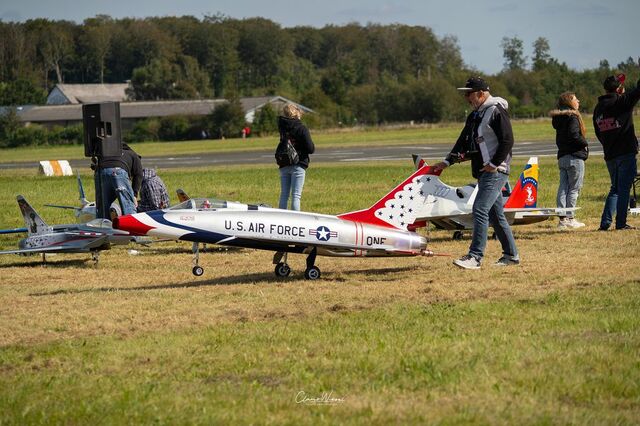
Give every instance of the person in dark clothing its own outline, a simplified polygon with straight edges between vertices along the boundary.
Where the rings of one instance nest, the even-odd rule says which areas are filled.
[[[140,193],[140,200],[138,204],[137,211],[142,212],[150,211],[168,208],[170,204],[167,188],[161,178],[159,177],[154,169],[143,168],[143,178]]]
[[[280,141],[285,141],[289,139],[298,153],[299,157],[298,163],[294,165],[284,166],[280,167],[281,190],[279,204],[279,209],[286,209],[288,204],[289,197],[291,194],[291,210],[300,210],[301,197],[307,169],[310,161],[309,155],[314,153],[315,147],[308,129],[300,120],[302,112],[298,107],[292,104],[287,104],[283,110],[284,116],[278,117],[278,126],[280,133]]]
[[[588,157],[588,143],[586,139],[586,129],[581,115],[579,111],[579,100],[573,92],[566,92],[560,95],[557,105],[558,109],[551,111],[552,125],[556,132],[556,144],[558,148],[557,156],[560,175],[560,180],[557,195],[557,208],[575,208],[579,194],[583,184],[585,169],[585,161]],[[585,224],[576,220],[573,212],[567,212],[567,216],[560,216],[559,229],[582,228]]]
[[[96,217],[110,219],[110,206],[117,198],[121,206],[123,215],[136,213],[136,209],[137,203],[136,199],[141,187],[142,179],[142,168],[140,156],[131,149],[127,144],[123,144],[122,155],[117,157],[113,156],[99,158],[95,168],[94,178],[96,193]]]
[[[640,99],[640,79],[634,89],[625,93],[624,83],[625,79],[624,73],[616,76],[610,76],[605,79],[603,85],[606,93],[598,98],[598,102],[593,112],[593,122],[596,135],[603,147],[604,157],[611,180],[611,186],[607,196],[601,218],[599,230],[606,231],[611,225],[615,214],[615,229],[621,230],[637,228],[627,224],[627,213],[631,187],[637,174],[637,166],[638,140],[635,133],[632,115],[634,107]]]
[[[507,110],[508,104],[505,99],[490,95],[488,83],[478,77],[473,77],[468,79],[464,87],[457,89],[463,92],[466,100],[473,108],[457,141],[445,160],[432,166],[435,172],[440,172],[453,163],[471,159],[472,174],[478,181],[478,188],[472,209],[473,223],[472,241],[467,255],[453,261],[456,266],[466,269],[480,269],[487,241],[489,223],[491,223],[502,246],[503,255],[494,265],[499,266],[517,265],[520,261],[514,238],[503,209],[502,189],[508,181],[514,139],[509,116]]]

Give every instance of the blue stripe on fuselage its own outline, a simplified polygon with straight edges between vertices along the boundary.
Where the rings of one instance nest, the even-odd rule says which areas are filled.
[[[196,242],[211,243],[218,243],[218,241],[231,237],[229,235],[206,231],[201,229],[173,223],[166,220],[164,216],[165,212],[161,210],[155,210],[157,211],[146,212],[153,220],[161,224],[171,227],[185,230],[192,233],[184,235],[179,238],[181,240]]]

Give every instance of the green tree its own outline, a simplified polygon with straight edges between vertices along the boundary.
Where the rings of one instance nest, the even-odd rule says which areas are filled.
[[[278,132],[277,121],[277,114],[270,104],[267,104],[256,113],[254,120],[252,124],[252,132],[262,136],[273,134]]]
[[[217,138],[236,137],[240,136],[243,128],[246,126],[245,118],[245,114],[239,99],[233,99],[228,102],[217,107],[214,110],[210,115],[209,124],[209,133],[213,135]]]
[[[269,20],[260,18],[252,18],[241,21],[236,24],[239,31],[239,37],[237,49],[241,64],[239,85],[241,90],[248,92],[251,87],[268,87],[273,85],[277,76],[281,69],[280,64],[287,53],[291,51],[292,43],[287,33],[281,30],[279,25]]]
[[[20,79],[12,81],[0,83],[0,105],[33,105],[44,104],[46,101],[47,94],[45,90],[35,87],[30,81]]]
[[[110,16],[104,15],[99,15],[95,17],[84,20],[83,32],[80,38],[80,42],[83,47],[85,57],[88,67],[94,69],[97,75],[96,80],[103,84],[105,80],[105,63],[111,49],[113,32],[113,20]]]
[[[516,37],[509,38],[507,37],[503,37],[501,44],[503,50],[504,64],[505,69],[510,70],[521,70],[526,68],[526,58],[523,51],[523,41]]]
[[[131,88],[126,90],[130,97],[136,100],[177,99],[196,99],[210,96],[211,91],[207,74],[200,69],[195,59],[187,56],[180,56],[177,63],[171,63],[166,60],[154,60],[148,65],[134,70],[131,82]]]
[[[544,68],[548,64],[551,59],[550,51],[550,47],[549,43],[547,39],[543,37],[540,37],[534,41],[533,46],[534,52],[532,60],[533,62],[533,69],[538,70]]]

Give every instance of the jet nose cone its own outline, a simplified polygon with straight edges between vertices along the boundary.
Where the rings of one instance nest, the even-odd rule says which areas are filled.
[[[141,236],[147,234],[149,230],[153,229],[153,227],[147,225],[142,222],[135,217],[140,215],[139,214],[133,215],[127,215],[118,217],[114,219],[113,224],[114,228],[126,231],[133,235],[137,235]]]

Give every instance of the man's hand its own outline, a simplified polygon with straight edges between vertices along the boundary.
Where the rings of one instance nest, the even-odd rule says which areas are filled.
[[[444,162],[440,162],[433,165],[432,168],[434,172],[440,172],[449,166]]]
[[[481,170],[481,172],[486,172],[493,173],[497,172],[497,167],[493,167],[489,164],[486,164]]]

